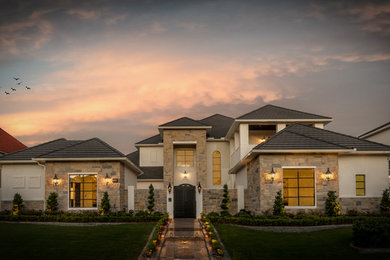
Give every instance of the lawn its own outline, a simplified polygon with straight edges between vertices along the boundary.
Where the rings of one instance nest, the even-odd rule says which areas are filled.
[[[155,223],[144,223],[94,226],[59,226],[35,224],[7,223],[0,223],[0,259],[102,259],[136,259],[142,250]]]
[[[360,254],[349,246],[352,239],[352,228],[340,228],[331,230],[302,233],[278,233],[258,231],[231,225],[222,225],[215,225],[232,259],[324,259],[390,259],[390,254]]]

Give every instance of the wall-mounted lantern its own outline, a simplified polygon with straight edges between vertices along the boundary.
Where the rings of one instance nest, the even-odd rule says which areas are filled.
[[[169,194],[171,193],[172,189],[171,183],[169,182],[168,186],[168,190]]]
[[[267,174],[267,179],[272,181],[273,182],[275,180],[276,174],[272,166],[271,172]]]
[[[197,187],[199,193],[201,193],[202,188],[200,182],[199,183]]]
[[[185,170],[183,174],[183,179],[187,179],[186,180],[188,179],[188,174]]]
[[[333,179],[333,174],[330,170],[329,167],[326,172],[327,173],[323,173],[322,176],[323,179],[328,181],[332,179]]]
[[[58,178],[56,174],[55,175],[52,181],[54,186],[56,186],[60,183],[60,179]]]
[[[110,181],[111,178],[109,176],[107,172],[105,178],[104,176],[104,181],[106,185],[108,185]]]

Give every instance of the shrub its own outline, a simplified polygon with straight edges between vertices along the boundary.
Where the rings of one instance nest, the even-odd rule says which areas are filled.
[[[336,202],[337,197],[335,191],[329,191],[327,195],[328,195],[328,197],[325,204],[325,211],[328,216],[338,216],[341,214],[340,210],[340,206],[339,202]]]
[[[154,201],[155,203],[154,194],[154,188],[152,184],[150,184],[149,188],[148,205],[147,207],[150,214],[151,213],[154,211],[154,205],[155,207]]]
[[[285,208],[283,202],[282,193],[281,189],[280,191],[278,191],[276,196],[275,197],[273,208],[273,215],[276,216],[280,216],[285,214]]]
[[[236,217],[253,217],[253,213],[251,211],[243,209],[241,209],[238,213],[233,216]]]
[[[228,193],[228,186],[226,183],[223,187],[223,198],[220,206],[222,210],[221,212],[221,216],[228,216],[230,215],[229,211],[230,201]]]
[[[355,245],[361,247],[385,247],[390,248],[390,218],[385,218],[377,219],[366,219],[359,221],[353,225],[353,240]]]
[[[110,210],[110,202],[108,192],[104,192],[103,198],[102,198],[101,202],[100,213],[101,215],[105,215],[109,214]]]
[[[390,212],[390,187],[389,189],[385,189],[383,192],[381,201],[380,206],[380,210],[382,214],[389,214]]]
[[[57,212],[58,210],[58,200],[57,202],[58,194],[55,192],[51,192],[48,197],[46,204],[47,204],[47,211],[50,212]]]
[[[13,200],[13,215],[19,215],[21,209],[22,210],[24,206],[24,200],[23,200],[21,195],[19,193],[15,193]]]

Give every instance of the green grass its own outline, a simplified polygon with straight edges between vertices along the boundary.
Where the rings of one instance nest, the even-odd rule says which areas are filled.
[[[7,223],[0,223],[0,259],[7,259],[92,259],[136,259],[145,245],[148,237],[153,228],[156,223],[144,223],[130,224],[110,225],[86,227],[87,226],[58,226],[35,224]]]
[[[228,252],[233,259],[327,259],[390,259],[390,254],[383,253],[367,254],[360,254],[350,247],[349,245],[352,240],[352,228],[341,228],[330,230],[302,233],[278,233],[258,231],[231,225],[224,225],[215,225]]]

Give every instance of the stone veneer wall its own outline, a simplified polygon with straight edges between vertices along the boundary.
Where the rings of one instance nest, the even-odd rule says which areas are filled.
[[[164,130],[163,135],[164,149],[163,147],[164,169],[164,186],[167,187],[170,182],[172,186],[175,186],[174,179],[174,148],[173,141],[196,141],[196,166],[197,180],[196,184],[200,182],[202,187],[207,188],[207,181],[206,142],[206,130],[191,130]]]
[[[356,198],[339,198],[340,205],[341,209],[341,213],[344,214],[348,213],[348,211],[353,210],[362,213],[379,213],[380,211],[380,207],[381,197],[377,198],[378,197],[360,197]]]
[[[147,189],[136,189],[134,192],[134,196],[135,210],[136,212],[141,211],[147,210],[148,202],[149,190]],[[165,190],[159,190],[155,189],[154,191],[155,207],[155,211],[158,211],[164,213],[167,211],[167,191]]]
[[[44,205],[44,201],[28,201],[24,200],[24,209],[29,210],[45,210]],[[9,210],[11,211],[13,206],[12,205],[12,201],[1,201],[1,210]],[[23,199],[25,199],[24,197]]]
[[[86,173],[96,173],[98,186],[97,203],[99,207],[104,192],[108,191],[112,211],[118,211],[123,209],[127,209],[127,204],[125,204],[125,197],[127,197],[127,191],[124,190],[124,167],[122,163],[110,161],[95,161],[77,162],[74,161],[70,162],[46,162],[45,198],[47,198],[51,192],[57,192],[58,196],[59,210],[68,210],[69,202],[69,173],[77,173],[81,174]],[[118,183],[109,183],[107,186],[103,180],[107,173],[112,178],[118,178]],[[55,186],[51,183],[55,173],[60,180],[60,185]]]
[[[216,212],[220,213],[222,210],[220,206],[223,198],[223,190],[221,189],[202,189],[203,197],[203,213],[207,214],[211,212]],[[237,212],[237,190],[235,189],[228,189],[231,204],[229,210],[231,214],[236,214]]]
[[[261,213],[260,212],[260,207],[261,203],[260,198],[260,184],[259,163],[259,158],[257,158],[248,163],[247,168],[247,189],[244,190],[244,205],[245,209],[254,212],[257,214]]]

